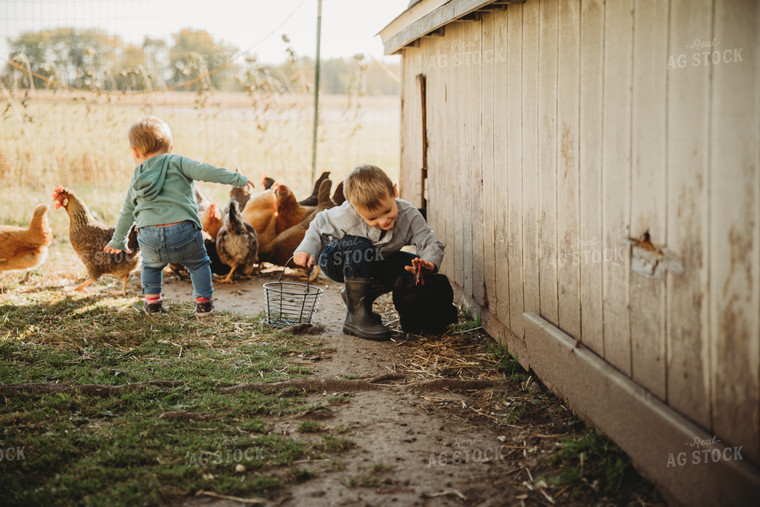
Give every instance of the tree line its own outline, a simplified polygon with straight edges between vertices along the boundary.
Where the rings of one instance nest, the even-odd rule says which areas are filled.
[[[49,79],[74,88],[96,91],[131,91],[164,89],[172,87],[193,91],[205,90],[261,92],[308,92],[312,89],[315,65],[312,58],[297,55],[290,46],[285,49],[284,62],[277,64],[266,64],[258,61],[255,55],[241,55],[237,47],[216,39],[205,30],[186,28],[172,35],[170,41],[145,37],[142,44],[127,43],[120,38],[96,29],[57,28],[27,32],[17,37],[8,39],[9,60],[46,78],[33,77],[33,86],[39,90],[51,86]],[[321,62],[320,90],[324,93],[381,95],[398,94],[400,87],[384,68],[370,63],[360,54],[348,59],[328,59]],[[7,64],[0,76],[8,86],[23,87],[30,85],[28,76]],[[391,73],[399,75],[398,65],[390,65]],[[283,41],[287,44],[290,40],[283,34]],[[195,81],[187,86],[180,86],[191,81]]]

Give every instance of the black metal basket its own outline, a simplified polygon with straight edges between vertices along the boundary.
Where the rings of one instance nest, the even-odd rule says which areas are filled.
[[[320,297],[323,292],[322,288],[310,286],[308,272],[306,284],[293,282],[283,282],[282,279],[285,269],[283,269],[277,282],[264,283],[266,307],[266,321],[267,325],[278,328],[287,327],[302,323],[310,324],[317,309]],[[294,258],[290,258],[285,264],[286,266]]]

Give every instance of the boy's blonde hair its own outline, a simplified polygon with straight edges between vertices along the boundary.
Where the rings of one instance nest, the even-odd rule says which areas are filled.
[[[381,200],[387,197],[395,197],[395,191],[393,183],[383,170],[373,165],[365,164],[356,167],[352,172],[348,174],[344,180],[344,194],[349,203],[355,208],[358,207],[372,211],[376,210],[381,205]]]
[[[128,136],[130,145],[134,147],[144,156],[151,154],[163,153],[168,152],[173,143],[171,131],[167,123],[157,117],[151,116],[145,116],[130,127]]]

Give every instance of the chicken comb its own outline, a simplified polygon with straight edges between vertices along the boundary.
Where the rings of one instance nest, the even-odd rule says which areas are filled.
[[[56,210],[65,205],[59,198],[60,194],[64,192],[65,192],[64,186],[60,185],[53,191],[52,196],[53,200],[56,201],[55,206]],[[68,200],[66,198],[66,204],[68,204]]]

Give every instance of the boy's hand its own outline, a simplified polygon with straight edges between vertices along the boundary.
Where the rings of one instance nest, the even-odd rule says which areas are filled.
[[[248,191],[252,193],[255,187],[252,181],[250,180],[248,180],[248,181],[244,188]]]
[[[303,251],[299,251],[294,253],[294,258],[293,256],[294,263],[300,266],[307,267],[309,268],[315,265],[315,261],[313,257],[308,253]]]
[[[412,259],[412,266],[406,266],[405,269],[411,273],[415,273],[419,264],[425,269],[431,271],[435,271],[435,266],[432,262],[426,261],[420,258]]]
[[[117,250],[107,245],[104,247],[104,251],[110,254],[118,254],[122,252],[122,250]],[[132,251],[128,250],[124,250],[127,254],[132,254]]]

